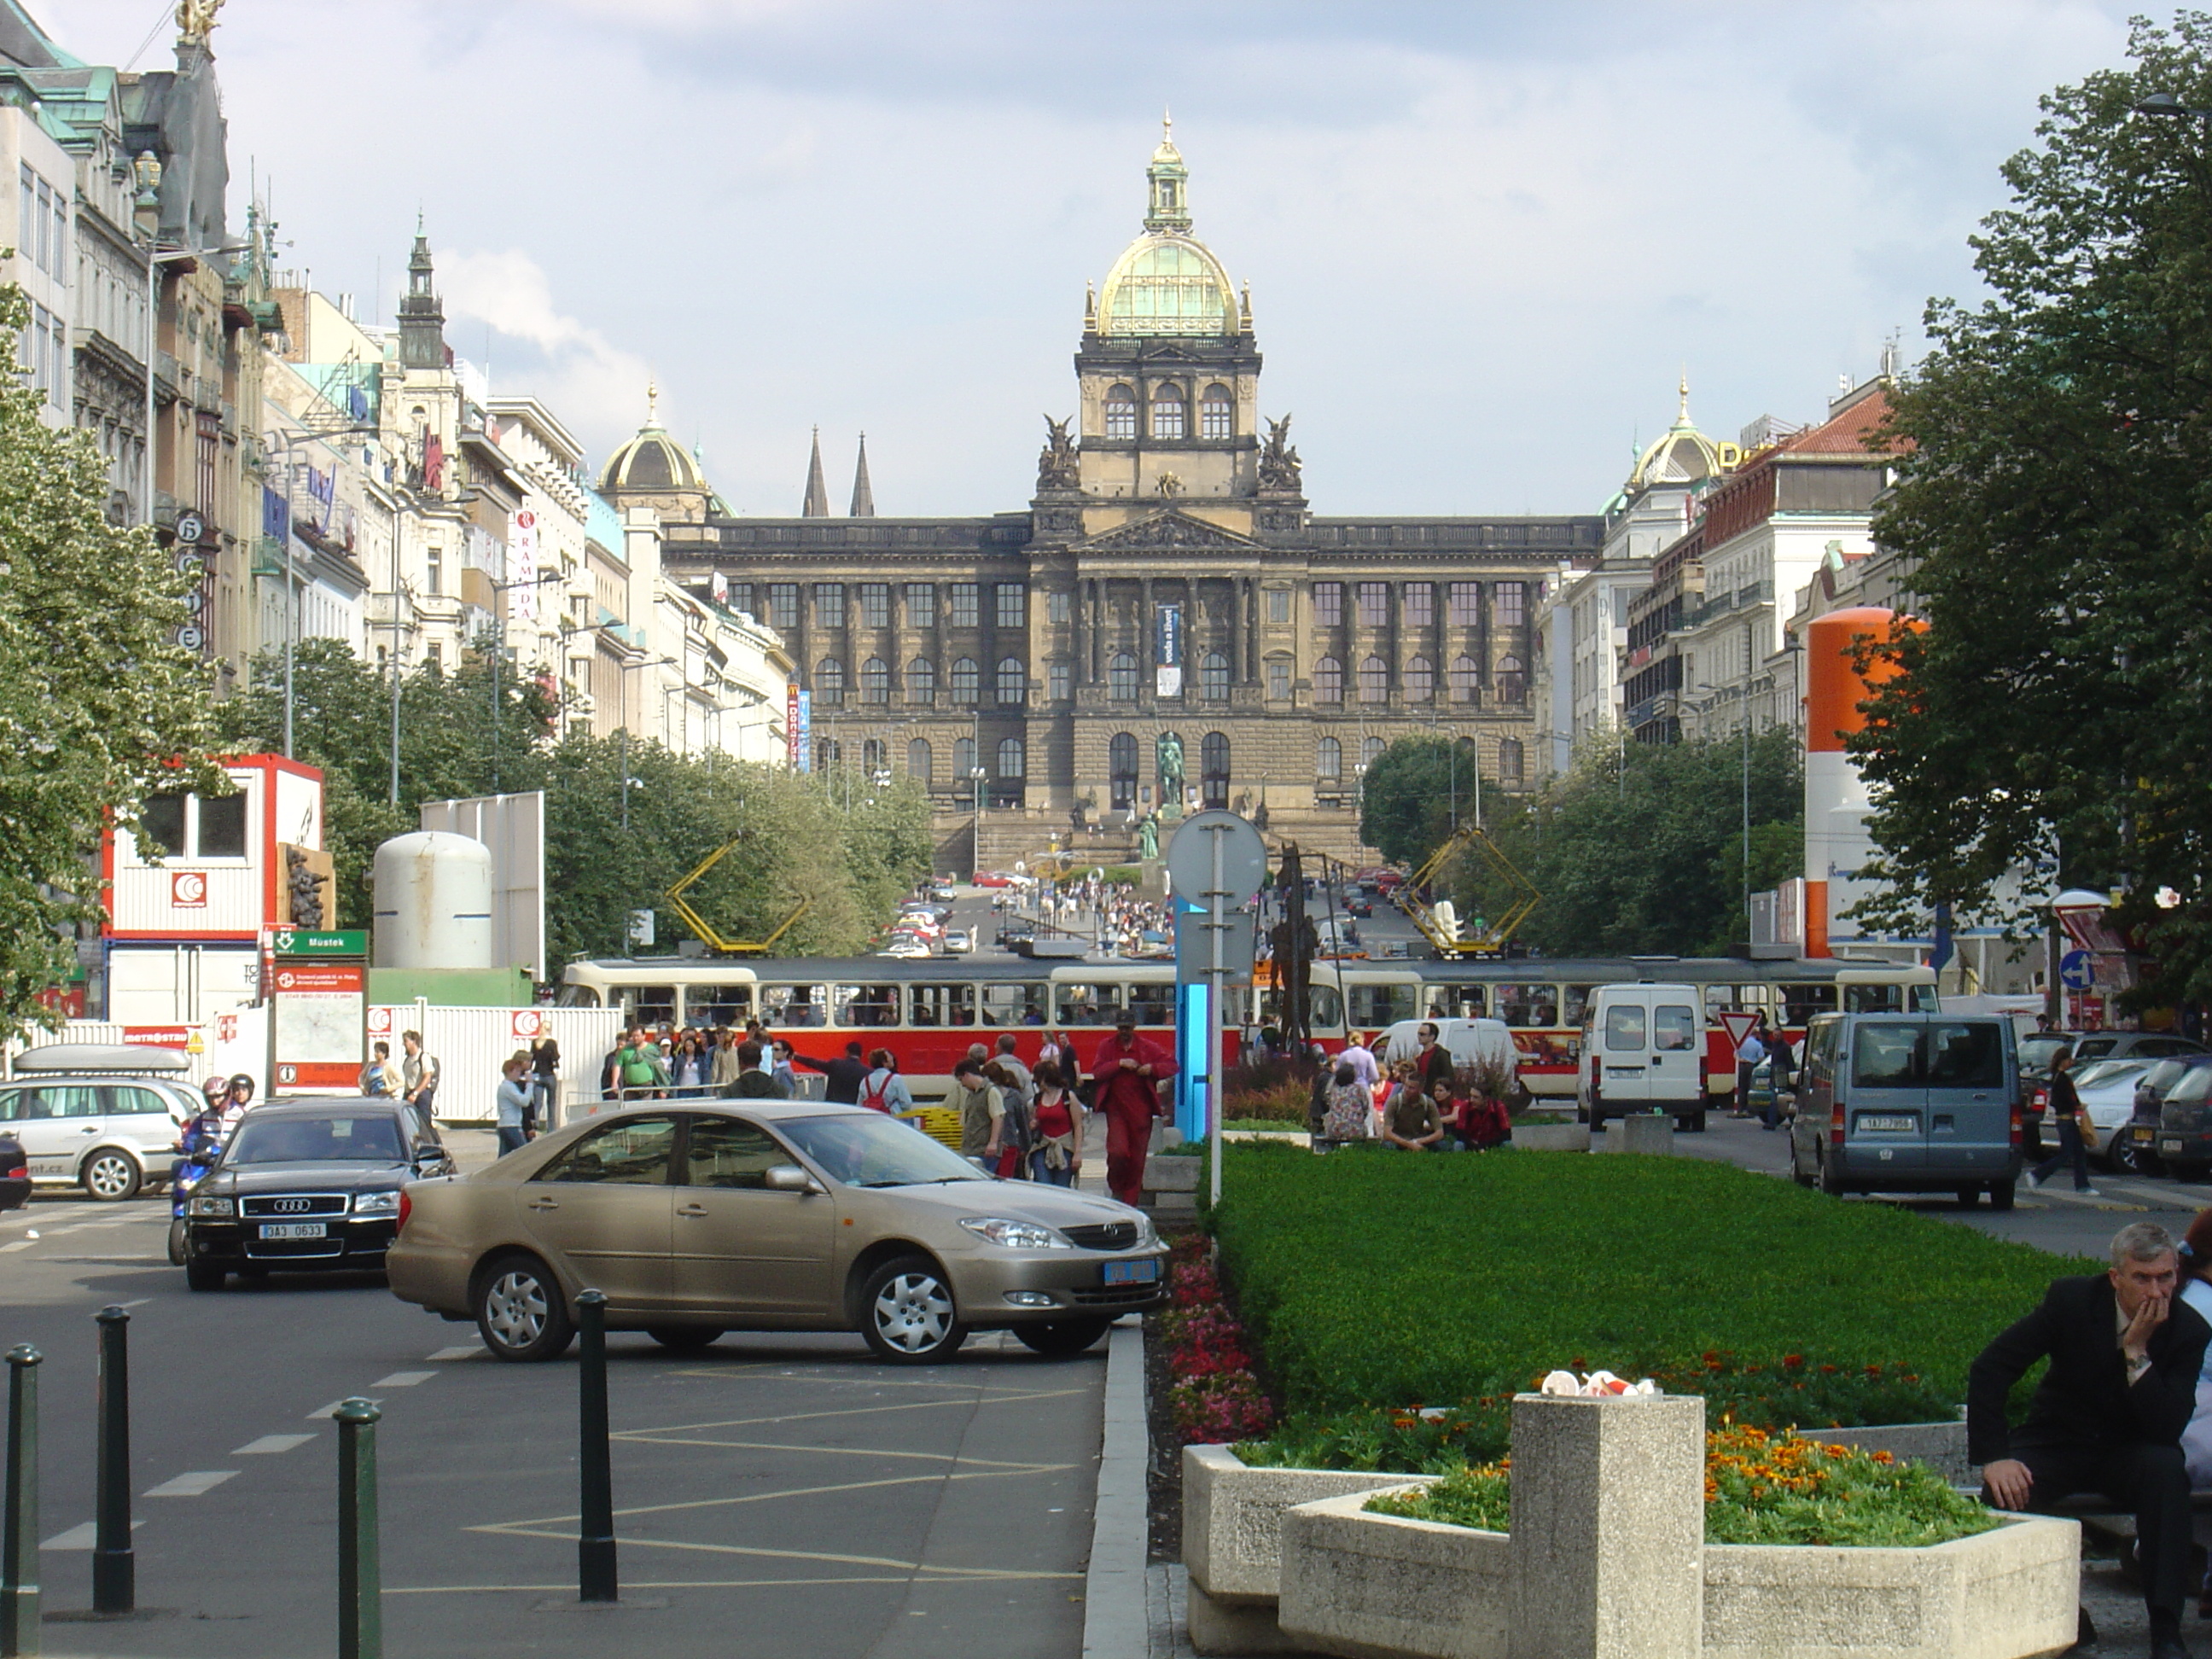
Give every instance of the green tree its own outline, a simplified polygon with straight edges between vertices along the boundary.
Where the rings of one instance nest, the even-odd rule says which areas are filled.
[[[1578,751],[1571,769],[1530,798],[1485,797],[1485,824],[1499,849],[1543,896],[1518,938],[1549,955],[1699,954],[1743,939],[1741,860],[1745,762],[1741,738],[1725,737],[1663,745],[1595,744]],[[1802,871],[1802,763],[1794,734],[1779,728],[1753,738],[1749,768],[1753,890]],[[1513,899],[1510,889],[1479,860],[1462,858],[1455,889],[1462,915],[1498,916]]]
[[[2134,884],[2124,917],[2148,925],[2155,967],[2144,1000],[2212,995],[2212,781],[2203,751],[2212,700],[2212,154],[2200,123],[2135,113],[2147,94],[2171,94],[2191,107],[2212,105],[2212,17],[2184,11],[2168,30],[2135,21],[2126,68],[2097,73],[2045,96],[2036,143],[2003,165],[2010,203],[1988,216],[1972,245],[1990,297],[1978,307],[1932,301],[1926,322],[1935,349],[1893,401],[1899,481],[1875,532],[1910,562],[1923,629],[1869,644],[1868,656],[1902,672],[1870,702],[1870,726],[1855,744],[1871,784],[1886,898],[1865,911],[1875,921],[1912,927],[1940,903],[1962,920],[2021,921],[2052,878],[2014,879],[2062,849],[2067,884]],[[2161,911],[2149,896],[2166,886],[2180,895],[2179,907]]]
[[[207,760],[209,690],[203,659],[175,642],[197,576],[179,572],[145,529],[117,529],[103,515],[108,491],[103,462],[88,433],[48,428],[39,417],[43,398],[13,367],[0,374],[0,1038],[14,1037],[53,1017],[43,1000],[73,969],[72,936],[101,913],[94,860],[106,824],[136,824],[144,799],[161,787],[227,793],[223,775]],[[29,309],[19,289],[0,288],[0,339],[14,340],[28,324]]]
[[[1463,822],[1472,820],[1478,788],[1476,748],[1469,738],[1436,735],[1403,738],[1390,744],[1370,766],[1363,779],[1360,829],[1362,842],[1376,848],[1389,861],[1419,865]]]

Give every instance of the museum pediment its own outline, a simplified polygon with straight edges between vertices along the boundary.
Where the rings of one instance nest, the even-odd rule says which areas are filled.
[[[1113,528],[1076,545],[1079,551],[1108,553],[1151,553],[1163,551],[1201,550],[1265,553],[1265,544],[1181,512],[1163,511]]]

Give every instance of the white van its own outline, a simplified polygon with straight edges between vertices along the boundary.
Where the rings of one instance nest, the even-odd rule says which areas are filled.
[[[1673,1114],[1680,1130],[1705,1128],[1705,1031],[1698,991],[1688,984],[1647,982],[1596,986],[1588,1004],[1581,1041],[1577,1088],[1578,1116],[1596,1131],[1608,1120],[1626,1115],[1662,1110]]]
[[[1518,1052],[1509,1027],[1499,1018],[1480,1018],[1429,1020],[1402,1019],[1391,1024],[1374,1047],[1385,1066],[1419,1057],[1420,1048],[1419,1032],[1424,1025],[1434,1024],[1438,1030],[1438,1043],[1451,1055],[1456,1067],[1474,1067],[1488,1062],[1517,1071]]]

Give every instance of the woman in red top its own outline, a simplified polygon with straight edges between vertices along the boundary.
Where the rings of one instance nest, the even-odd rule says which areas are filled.
[[[1036,1145],[1031,1157],[1035,1180],[1064,1187],[1073,1186],[1081,1165],[1085,1112],[1075,1095],[1063,1084],[1060,1068],[1054,1061],[1041,1061],[1033,1073],[1037,1091],[1032,1123]]]

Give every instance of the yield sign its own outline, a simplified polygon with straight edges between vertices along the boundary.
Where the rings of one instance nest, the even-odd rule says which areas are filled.
[[[1732,1053],[1740,1049],[1758,1021],[1755,1012],[1728,1012],[1718,1014],[1718,1018],[1728,1036]]]

